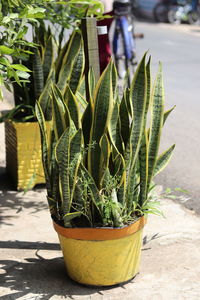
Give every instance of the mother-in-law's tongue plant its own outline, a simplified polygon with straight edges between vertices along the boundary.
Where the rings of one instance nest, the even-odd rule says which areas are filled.
[[[52,86],[51,94],[53,113],[53,124],[50,141],[47,138],[45,120],[39,102],[36,106],[36,114],[40,126],[42,143],[43,162],[46,178],[48,203],[52,217],[57,223],[65,227],[120,227],[129,224],[144,214],[158,212],[152,204],[150,198],[153,177],[159,173],[167,164],[171,157],[174,145],[158,156],[161,133],[164,123],[171,110],[164,112],[164,94],[161,64],[153,87],[151,90],[150,58],[146,64],[146,53],[140,63],[134,76],[130,89],[126,88],[121,98],[118,93],[116,70],[112,60],[96,84],[94,80],[93,71],[89,72],[89,85],[90,97],[85,105],[79,103],[80,94],[78,98],[69,87],[63,94],[56,85]],[[149,125],[147,129],[147,118]]]

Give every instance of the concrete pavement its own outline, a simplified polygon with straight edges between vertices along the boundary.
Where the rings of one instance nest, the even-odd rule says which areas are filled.
[[[4,125],[0,123],[0,202],[1,206],[0,255],[0,300],[18,299],[22,300],[43,299],[57,300],[62,299],[102,299],[169,300],[199,300],[200,296],[200,218],[190,211],[169,199],[161,199],[161,205],[165,218],[152,215],[148,217],[148,222],[144,231],[144,244],[142,250],[142,258],[140,272],[134,279],[126,284],[108,288],[94,288],[82,286],[70,280],[65,271],[64,264],[58,242],[57,236],[53,229],[46,202],[46,193],[44,188],[38,188],[26,193],[14,191],[9,178],[5,173],[5,164]]]

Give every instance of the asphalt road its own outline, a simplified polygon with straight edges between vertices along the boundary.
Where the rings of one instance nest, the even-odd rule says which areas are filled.
[[[176,144],[174,155],[170,163],[163,173],[157,176],[157,184],[162,184],[165,188],[169,187],[173,189],[178,187],[189,191],[189,195],[183,194],[182,201],[186,206],[200,214],[200,51],[200,27],[195,27],[188,25],[181,25],[179,26],[167,24],[158,24],[139,22],[136,25],[136,32],[143,32],[146,38],[137,41],[137,47],[138,61],[147,49],[152,57],[152,70],[155,75],[160,60],[163,64],[163,68],[165,89],[165,95],[166,109],[176,105],[176,108],[167,121],[164,130],[161,146],[162,150],[167,149],[171,144]]]

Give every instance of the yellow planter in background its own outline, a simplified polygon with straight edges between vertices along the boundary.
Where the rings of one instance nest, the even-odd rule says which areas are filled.
[[[6,167],[7,171],[12,177],[14,181],[15,185],[18,190],[22,190],[33,187],[37,184],[45,183],[44,173],[42,164],[41,153],[41,149],[40,134],[39,127],[37,122],[29,122],[21,123],[10,121],[5,121],[6,158]],[[50,122],[47,122],[47,132],[50,128]]]
[[[125,282],[133,278],[138,273],[140,261],[142,241],[142,232],[146,221],[144,217],[142,217],[134,223],[129,226],[122,228],[64,228],[55,223],[54,222],[54,227],[58,234],[68,274],[74,280],[83,284],[99,286],[107,286]]]

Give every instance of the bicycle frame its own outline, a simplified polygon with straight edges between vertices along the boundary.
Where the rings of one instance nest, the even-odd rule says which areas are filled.
[[[133,56],[133,51],[135,47],[135,45],[132,33],[129,28],[129,23],[127,17],[128,16],[117,16],[116,19],[116,29],[114,33],[113,42],[113,52],[116,58],[118,59],[123,58],[118,55],[119,43],[119,34],[121,33],[123,38],[124,48],[124,52],[125,57],[127,60],[131,60]]]

